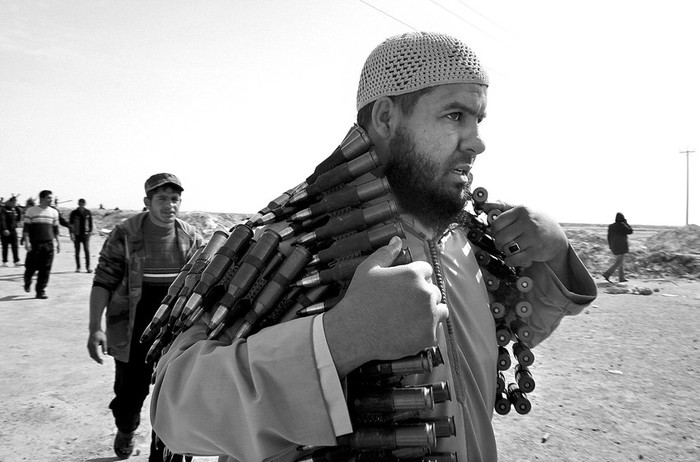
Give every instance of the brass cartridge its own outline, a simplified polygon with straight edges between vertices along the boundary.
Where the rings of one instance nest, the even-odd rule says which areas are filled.
[[[533,352],[522,342],[519,341],[514,343],[512,349],[513,353],[517,360],[520,365],[527,367],[533,364],[535,357]]]
[[[348,185],[337,191],[325,196],[319,201],[313,204],[309,207],[294,214],[290,217],[294,221],[299,221],[318,216],[348,207],[356,206],[362,203],[389,193],[390,189],[388,181],[384,176],[359,185]]]
[[[398,216],[398,209],[393,201],[389,200],[363,209],[355,209],[347,213],[337,217],[330,218],[326,224],[300,237],[296,242],[298,244],[305,244],[335,237],[351,231],[358,231],[363,230]]]
[[[338,165],[331,170],[318,176],[315,181],[294,195],[290,200],[290,204],[293,205],[309,198],[312,198],[343,184],[350,182],[375,169],[380,166],[380,160],[376,153],[372,150],[348,162]]]
[[[515,383],[511,383],[508,385],[507,392],[508,400],[510,401],[517,413],[521,415],[526,414],[531,410],[531,404],[529,400],[525,394],[519,389]]]
[[[367,427],[361,428],[349,435],[344,435],[337,438],[338,444],[355,449],[395,449],[403,447],[426,447],[432,449],[436,447],[437,441],[433,424],[427,423],[421,425],[388,427]]]
[[[245,296],[252,286],[259,275],[264,269],[269,260],[276,254],[280,239],[280,235],[273,230],[267,228],[260,238],[247,255],[243,258],[240,266],[234,275],[230,283],[226,294],[220,299],[219,304],[210,322],[208,329],[210,333],[218,327],[222,323],[238,300]]]
[[[351,401],[354,410],[359,413],[388,413],[406,411],[425,411],[433,409],[434,404],[434,400],[431,387],[425,387],[396,388],[388,390],[379,390],[363,391]]]
[[[363,231],[338,240],[326,249],[320,251],[314,256],[310,262],[311,265],[328,262],[358,253],[373,251],[387,244],[394,236],[405,237],[403,228],[400,222],[394,222]]]
[[[528,368],[521,365],[516,365],[515,372],[515,379],[517,383],[519,388],[525,393],[529,393],[534,390],[536,385],[533,377]]]

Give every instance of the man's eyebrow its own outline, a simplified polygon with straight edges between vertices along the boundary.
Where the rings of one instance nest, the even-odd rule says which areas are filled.
[[[480,108],[474,107],[477,105],[469,105],[459,102],[450,102],[443,107],[443,110],[459,110],[467,113],[474,116],[482,119],[486,117],[486,112],[485,108]]]

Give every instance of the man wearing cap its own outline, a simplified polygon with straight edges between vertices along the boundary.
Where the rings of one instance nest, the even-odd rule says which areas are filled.
[[[437,344],[446,364],[411,378],[413,384],[448,383],[452,399],[437,405],[423,417],[454,417],[455,437],[437,438],[437,453],[455,453],[459,462],[494,461],[498,458],[491,421],[496,395],[498,349],[487,289],[460,215],[468,200],[471,167],[486,147],[479,136],[479,124],[485,116],[488,79],[475,54],[460,41],[447,35],[417,32],[391,37],[370,54],[362,71],[357,98],[358,122],[370,137],[399,206],[406,239],[396,238],[369,256],[356,271],[343,299],[327,313],[274,325],[239,341],[225,335],[218,341],[206,340],[206,321],[196,325],[179,336],[159,362],[151,407],[152,424],[160,437],[175,452],[207,455],[224,454],[219,461],[297,460],[310,454],[299,450],[333,445],[354,430],[341,382],[349,372],[368,361],[399,359]],[[549,217],[529,208],[487,204],[485,209],[502,209],[491,227],[496,246],[504,251],[508,265],[522,267],[534,286],[524,295],[534,308],[530,320],[533,346],[548,337],[564,316],[577,314],[596,297],[596,286],[569,243],[561,227]],[[413,263],[390,267],[403,245],[410,248]]]
[[[96,268],[90,299],[89,339],[87,345],[90,357],[98,363],[103,364],[102,353],[114,356],[115,365],[114,399],[109,403],[118,429],[113,448],[118,458],[128,458],[134,447],[134,434],[140,422],[140,414],[143,403],[148,394],[154,364],[144,362],[150,345],[138,342],[142,331],[150,321],[179,270],[201,244],[202,238],[195,228],[177,217],[183,188],[179,179],[171,173],[159,173],[149,177],[145,184],[145,211],[127,219],[115,226],[103,245]],[[152,436],[150,461],[162,461],[162,446]],[[102,318],[106,308],[106,333],[102,327]]]

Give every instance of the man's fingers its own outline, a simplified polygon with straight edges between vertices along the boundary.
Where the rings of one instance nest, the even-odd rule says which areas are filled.
[[[493,210],[498,210],[502,212],[509,210],[515,206],[509,204],[502,201],[497,201],[495,202],[487,202],[481,205],[481,208],[487,213]]]
[[[402,241],[400,237],[394,235],[388,244],[378,249],[368,257],[363,263],[363,265],[368,265],[371,267],[377,266],[385,268],[391,267],[396,258],[399,254],[402,248]]]
[[[92,359],[98,363],[102,365],[103,361],[98,352],[97,347],[97,346],[91,344],[89,345],[88,346],[89,354]]]

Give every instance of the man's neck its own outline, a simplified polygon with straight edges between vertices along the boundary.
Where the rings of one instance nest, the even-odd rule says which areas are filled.
[[[149,220],[151,224],[160,228],[167,228],[174,227],[175,225],[175,221],[174,221],[170,223],[165,223],[157,220],[152,217],[154,216],[150,213],[148,213],[147,219]]]

